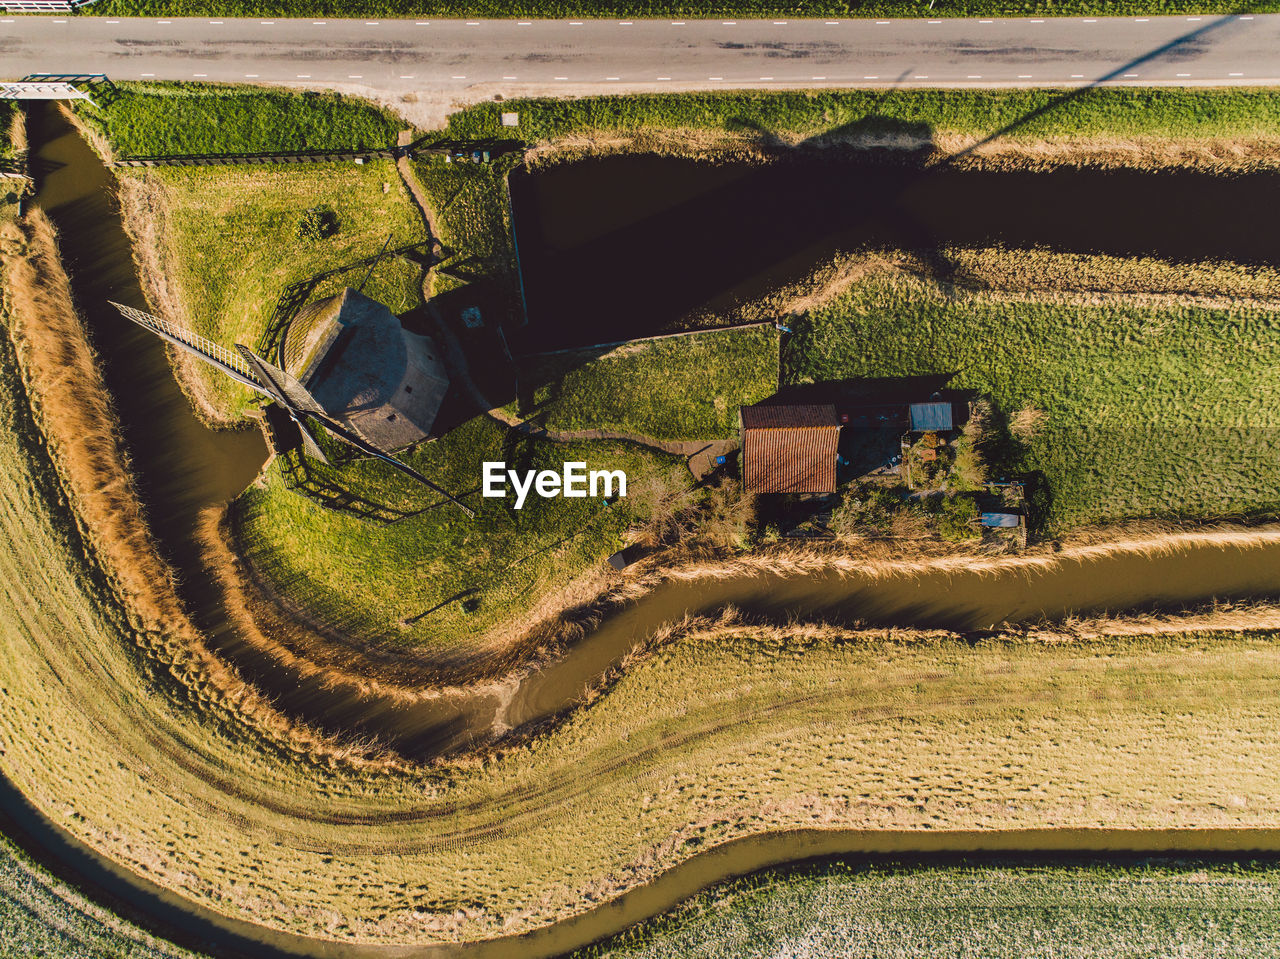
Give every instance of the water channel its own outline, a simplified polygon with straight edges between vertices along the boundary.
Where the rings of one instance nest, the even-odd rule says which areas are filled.
[[[1280,233],[1241,227],[1256,222],[1256,210],[1280,208],[1280,177],[1273,172],[1224,177],[1200,172],[1057,170],[1050,173],[994,172],[806,159],[765,166],[703,163],[677,157],[625,155],[567,163],[510,177],[530,321],[520,340],[526,349],[546,350],[617,341],[669,331],[688,316],[704,312],[728,316],[736,307],[804,277],[836,253],[878,248],[917,250],[944,276],[955,267],[936,251],[946,246],[1027,248],[1042,246],[1065,252],[1158,257],[1178,263],[1222,259],[1243,263],[1280,264]]]
[[[115,202],[110,174],[56,108],[36,109],[30,119],[42,204],[58,226],[76,297],[104,363],[106,380],[117,404],[148,512],[164,551],[180,573],[182,595],[216,648],[287,710],[322,728],[370,733],[419,758],[483,734],[499,719],[514,726],[554,715],[635,644],[663,624],[733,606],[765,621],[812,619],[945,627],[973,631],[1076,613],[1172,607],[1209,600],[1274,594],[1280,590],[1280,535],[1247,546],[1192,544],[1155,555],[1065,556],[1043,566],[1011,562],[993,571],[933,571],[911,575],[746,573],[728,578],[668,582],[609,618],[551,666],[524,679],[504,708],[493,696],[474,696],[407,709],[337,695],[246,648],[233,633],[203,572],[192,534],[199,510],[235,496],[251,482],[265,459],[265,447],[258,431],[214,432],[201,425],[174,381],[162,343],[119,318],[106,299],[146,308]],[[1076,831],[962,837],[958,840],[835,832],[805,837],[782,835],[759,837],[703,854],[620,900],[521,940],[417,951],[330,946],[271,933],[167,900],[144,882],[124,878],[128,900],[149,915],[180,914],[226,945],[253,953],[347,956],[448,955],[551,955],[599,937],[671,905],[711,882],[770,864],[837,852],[899,852],[968,849],[1063,849],[1280,848],[1276,834],[1227,832],[1212,845],[1209,831],[1194,836]],[[62,856],[91,878],[105,867],[89,852],[63,840]],[[1268,259],[1276,251],[1222,251]],[[3,797],[11,810],[21,797]]]

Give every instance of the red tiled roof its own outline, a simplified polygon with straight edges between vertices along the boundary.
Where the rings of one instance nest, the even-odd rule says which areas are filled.
[[[837,455],[840,427],[832,405],[758,405],[741,408],[743,428],[743,458],[746,490],[756,493],[830,493],[836,490]]]

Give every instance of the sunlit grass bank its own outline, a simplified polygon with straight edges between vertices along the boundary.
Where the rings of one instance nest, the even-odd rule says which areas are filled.
[[[1280,950],[1280,873],[1273,864],[1157,859],[1122,865],[1026,865],[1005,862],[930,867],[836,862],[759,875],[704,892],[667,915],[641,925],[617,938],[574,954],[575,959],[676,959],[693,955],[707,959],[774,959],[778,957],[875,957],[881,959],[1128,959],[1150,956],[1265,956]]]

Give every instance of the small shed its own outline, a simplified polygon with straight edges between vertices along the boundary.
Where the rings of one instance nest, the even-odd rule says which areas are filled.
[[[833,405],[788,405],[758,404],[740,408],[744,481],[747,491],[754,493],[834,493],[837,485],[837,464],[840,424]]]
[[[354,426],[366,439],[385,450],[399,450],[427,438],[447,392],[450,381],[433,340],[406,330],[388,307],[348,287],[337,295],[308,305],[298,312],[287,328],[282,353],[283,368],[298,379],[325,410]]]
[[[952,430],[954,426],[951,402],[943,401],[931,401],[929,402],[911,404],[909,409],[910,427],[911,432],[925,432],[929,431],[944,432]]]

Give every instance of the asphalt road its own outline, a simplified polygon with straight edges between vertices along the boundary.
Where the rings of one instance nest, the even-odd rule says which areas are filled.
[[[0,77],[13,80],[32,73],[104,73],[121,80],[149,79],[284,83],[313,87],[359,87],[395,95],[416,91],[451,92],[482,85],[486,91],[539,89],[660,88],[917,85],[922,86],[998,86],[1080,84],[1280,84],[1280,15],[1204,17],[790,21],[487,21],[187,19],[14,17],[0,19]]]

